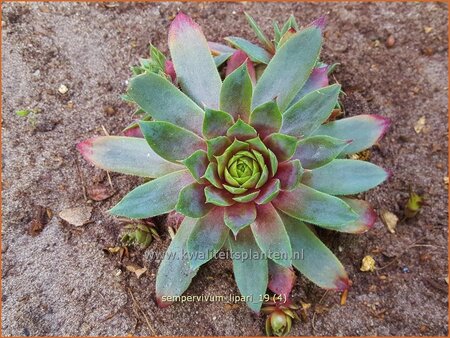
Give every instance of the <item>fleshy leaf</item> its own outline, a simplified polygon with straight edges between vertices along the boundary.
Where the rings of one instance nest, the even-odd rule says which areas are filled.
[[[276,156],[269,148],[269,156],[270,166],[271,176],[273,177],[276,173],[278,169],[278,161]]]
[[[333,109],[336,105],[341,86],[336,84],[319,89],[308,94],[286,111],[283,115],[283,121],[281,129],[282,133],[298,137],[304,137],[309,135],[328,119]]]
[[[246,63],[244,63],[225,78],[220,93],[220,109],[227,112],[236,120],[240,118],[247,122],[250,112],[252,96],[252,84]]]
[[[153,178],[162,176],[169,173],[184,169],[180,165],[169,162],[159,156],[152,150],[144,139],[120,136],[103,136],[89,139],[77,144],[77,148],[85,159],[101,169],[127,174]]]
[[[205,116],[203,124],[203,135],[208,139],[214,138],[220,136],[225,136],[226,132],[234,123],[233,119],[231,115],[225,112],[217,110],[205,109]]]
[[[184,160],[197,150],[206,150],[206,143],[202,138],[191,132],[168,122],[160,121],[151,121],[149,122],[140,122],[139,125],[144,136],[151,148],[159,155],[169,161]]]
[[[299,141],[296,151],[292,158],[299,159],[302,165],[306,169],[314,169],[330,162],[336,158],[352,141],[341,140],[328,136],[312,136]]]
[[[351,283],[343,266],[335,256],[314,234],[304,223],[283,213],[279,213],[282,219],[287,231],[292,245],[293,255],[292,263],[303,275],[322,288],[343,291],[349,288]]]
[[[225,208],[224,219],[225,223],[232,231],[235,236],[237,235],[239,231],[253,222],[256,218],[256,208],[254,203],[247,203],[245,204],[241,203],[237,203],[232,206]]]
[[[218,167],[216,163],[212,162],[210,162],[203,177],[207,180],[214,186],[221,189],[223,186],[221,182],[220,178],[218,175]]]
[[[228,192],[225,190],[216,188],[212,186],[207,186],[205,189],[206,202],[211,203],[218,206],[230,206],[234,204],[235,202],[231,197],[232,195]]]
[[[227,63],[225,76],[228,76],[238,68],[245,62],[247,63],[247,68],[248,72],[253,84],[256,83],[256,76],[255,67],[253,63],[250,59],[247,54],[240,50],[237,50],[232,54]]]
[[[192,183],[181,190],[179,196],[178,201],[175,207],[176,211],[186,216],[194,218],[199,218],[204,216],[210,211],[213,206],[212,204],[206,203],[206,199],[204,191],[205,186],[197,183]]]
[[[158,269],[156,280],[156,296],[157,302],[160,307],[165,307],[174,302],[167,299],[170,297],[180,296],[189,286],[193,277],[197,274],[197,270],[191,270],[189,262],[189,258],[186,254],[187,250],[187,241],[196,223],[196,220],[188,217],[185,217],[168,248]]]
[[[115,206],[109,212],[113,215],[139,219],[148,218],[166,213],[174,209],[177,202],[180,191],[186,186],[194,182],[193,176],[186,170],[182,170],[161,177],[139,186],[130,192]]]
[[[292,161],[284,162],[279,165],[276,177],[280,180],[282,190],[292,190],[296,188],[300,182],[301,177],[303,173],[303,169],[299,160],[294,160]]]
[[[308,79],[305,84],[296,96],[290,105],[291,106],[296,103],[301,99],[307,94],[321,88],[325,87],[329,85],[329,81],[328,76],[329,67],[325,65],[320,67],[314,68]]]
[[[269,275],[269,280],[268,287],[271,291],[277,295],[282,295],[284,299],[288,298],[293,287],[296,279],[295,273],[292,268],[287,268],[275,263],[271,260],[268,261]]]
[[[266,157],[270,156],[269,155],[268,149],[264,143],[263,143],[259,137],[257,137],[255,138],[246,140],[246,144],[247,143],[251,146],[250,148],[257,151]]]
[[[253,61],[265,64],[267,64],[270,62],[271,56],[266,50],[259,46],[254,44],[247,40],[239,37],[228,37],[224,39],[230,43],[230,44],[246,53],[250,58]]]
[[[240,292],[245,298],[248,306],[255,312],[259,313],[263,300],[261,296],[265,294],[268,282],[268,266],[267,259],[260,250],[249,227],[241,229],[234,240],[231,235],[228,242],[231,250],[233,261],[233,270],[236,282]]]
[[[251,126],[240,119],[238,119],[236,123],[231,127],[228,129],[227,133],[226,133],[228,137],[232,139],[235,138],[241,140],[245,140],[249,139],[254,138],[258,135],[255,129]]]
[[[188,16],[181,12],[177,14],[170,27],[168,42],[173,64],[177,75],[178,82],[185,93],[201,106],[205,105],[214,109],[218,108],[220,89],[222,84],[221,79],[209,49],[208,44],[199,26]]]
[[[272,203],[276,208],[295,218],[333,230],[339,230],[344,224],[357,220],[357,214],[353,212],[349,205],[338,198],[315,190],[307,186],[300,184],[298,188],[289,192],[282,190],[278,196]]]
[[[231,54],[235,52],[237,50],[226,45],[221,43],[208,41],[208,47],[209,47],[211,52],[213,55],[217,55],[221,54],[226,53],[226,54],[231,53]]]
[[[271,259],[276,263],[286,267],[290,267],[292,262],[292,253],[290,241],[281,219],[274,207],[270,203],[257,206],[257,216],[255,221],[250,226],[256,241],[260,249]]]
[[[277,195],[280,191],[280,183],[279,179],[272,179],[264,185],[260,192],[260,193],[255,201],[255,203],[260,204],[264,204],[268,203],[278,196]]]
[[[154,120],[161,121],[166,121],[187,129],[201,135],[204,114],[203,110],[188,97],[178,89],[170,82],[166,79],[154,73],[147,72],[131,79],[128,89],[127,94],[130,97],[147,113],[151,114]]]
[[[275,101],[270,101],[259,106],[255,108],[252,112],[250,116],[250,123],[258,132],[261,138],[264,138],[273,133],[279,133],[282,123],[282,116],[279,110],[277,105]]]
[[[172,83],[176,83],[176,73],[173,64],[173,62],[169,60],[165,60],[164,67],[165,73],[170,76],[170,78],[172,81]]]
[[[190,172],[197,182],[204,184],[205,180],[201,178],[204,176],[209,162],[206,152],[202,150],[196,150],[193,154],[183,161],[183,163]]]
[[[325,135],[344,140],[352,140],[352,143],[343,150],[342,154],[351,154],[359,152],[370,147],[381,139],[387,130],[391,122],[385,117],[374,115],[360,115],[354,117],[346,118],[324,124],[314,131],[313,135]]]
[[[349,159],[336,159],[324,166],[305,172],[302,179],[302,183],[322,192],[333,195],[351,195],[366,191],[380,184],[388,178],[388,174],[385,170],[378,166],[369,162]]]
[[[247,203],[254,200],[258,195],[259,195],[260,191],[254,191],[252,192],[246,193],[246,194],[233,197],[233,200],[240,203]]]
[[[248,21],[248,22],[255,33],[259,41],[264,45],[267,50],[273,53],[275,52],[275,48],[273,44],[267,37],[255,21],[248,13],[244,12],[245,15]]]
[[[219,67],[225,63],[232,55],[231,53],[224,53],[217,56],[214,56],[214,60],[216,67]]]
[[[352,209],[359,217],[356,221],[348,223],[344,226],[339,229],[340,232],[357,233],[362,233],[372,228],[377,218],[377,214],[371,207],[369,203],[365,201],[351,198],[346,198],[342,197],[341,199],[351,207]]]
[[[263,140],[264,142],[269,149],[274,152],[277,157],[278,161],[281,162],[288,160],[292,157],[296,150],[298,141],[295,137],[279,133],[273,133]]]
[[[210,161],[214,159],[216,155],[217,156],[221,155],[227,148],[227,147],[231,145],[231,141],[225,136],[220,136],[206,141],[207,143],[207,152],[208,158]]]
[[[215,254],[221,249],[228,237],[229,229],[224,222],[224,217],[223,208],[216,207],[207,214],[198,220],[189,238],[187,245],[191,269],[196,269],[207,262],[214,257]]]
[[[322,43],[321,30],[311,27],[303,30],[292,37],[279,49],[268,65],[255,87],[252,104],[253,109],[254,108],[277,97],[278,106],[281,112],[285,111],[289,104],[307,80],[318,58]]]

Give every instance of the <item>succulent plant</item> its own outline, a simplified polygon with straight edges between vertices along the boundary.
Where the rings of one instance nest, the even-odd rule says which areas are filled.
[[[176,211],[185,216],[159,267],[156,283],[157,302],[161,306],[168,305],[186,290],[200,267],[225,247],[231,253],[235,280],[249,307],[256,312],[260,310],[267,288],[278,294],[289,295],[295,278],[293,267],[321,288],[346,291],[351,283],[343,266],[310,228],[310,224],[335,231],[358,233],[368,230],[374,223],[376,215],[366,201],[351,197],[379,185],[389,176],[385,170],[368,162],[349,159],[347,155],[354,154],[370,147],[382,137],[389,124],[386,118],[375,115],[363,115],[329,122],[330,115],[337,104],[341,88],[339,84],[328,85],[327,71],[318,59],[322,44],[323,19],[317,20],[308,26],[300,28],[291,17],[286,28],[276,30],[275,44],[264,36],[257,27],[258,35],[266,45],[256,57],[243,40],[228,39],[235,48],[206,40],[199,26],[183,13],[179,13],[170,26],[169,37],[170,61],[154,48],[150,60],[144,61],[136,68],[124,98],[137,104],[142,118],[127,129],[124,136],[103,136],[92,138],[78,144],[78,149],[88,161],[102,169],[154,179],[134,189],[109,211],[113,215],[141,219]],[[275,323],[277,332],[284,332],[281,326]]]

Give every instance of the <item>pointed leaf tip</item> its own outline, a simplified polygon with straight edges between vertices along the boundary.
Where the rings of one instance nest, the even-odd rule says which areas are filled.
[[[93,151],[93,143],[95,139],[96,138],[92,138],[79,142],[80,143],[76,144],[76,148],[86,160],[90,161],[90,155],[92,155]]]
[[[327,18],[324,14],[323,16],[321,16],[317,19],[312,22],[311,25],[312,26],[319,28],[322,32],[325,28],[327,23]]]
[[[352,282],[347,276],[345,277],[339,276],[335,281],[336,291],[338,291],[342,292],[347,290],[351,287],[352,283]]]

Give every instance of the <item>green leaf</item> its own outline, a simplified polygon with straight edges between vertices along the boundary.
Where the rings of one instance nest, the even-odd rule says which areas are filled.
[[[149,122],[139,122],[139,125],[144,136],[151,148],[159,155],[165,159],[173,162],[179,160],[184,160],[198,150],[206,150],[206,142],[202,138],[191,132],[168,122],[158,121],[151,121]]]
[[[232,255],[233,261],[233,270],[236,282],[240,292],[245,298],[247,305],[255,312],[259,313],[263,300],[263,296],[266,292],[268,281],[268,267],[267,258],[264,256],[256,243],[251,230],[248,227],[241,230],[234,239],[230,236],[228,241]]]
[[[283,115],[283,123],[281,129],[282,133],[298,137],[306,137],[316,130],[319,126],[327,120],[336,104],[341,87],[340,85],[335,84],[314,91],[306,95],[299,101],[287,110]]]
[[[315,190],[301,183],[298,188],[289,192],[285,191],[281,191],[277,198],[271,202],[277,208],[290,216],[306,222],[314,224],[333,230],[339,230],[341,226],[357,219],[357,214],[353,212],[349,205],[338,198]]]
[[[268,149],[265,144],[261,141],[260,137],[254,137],[256,138],[246,140],[245,142],[249,144],[251,149],[254,150],[258,151],[258,152],[266,157],[270,156],[269,155]]]
[[[259,195],[260,191],[254,191],[243,195],[233,197],[233,200],[240,203],[247,203],[254,200],[258,195]]]
[[[341,140],[327,136],[312,136],[299,141],[296,151],[292,158],[299,159],[302,165],[306,169],[315,169],[328,163],[335,159],[352,141]]]
[[[196,150],[193,154],[183,161],[183,163],[190,172],[197,182],[201,183],[205,183],[203,177],[209,164],[208,158],[206,152],[202,150]]]
[[[217,254],[224,244],[228,236],[229,228],[225,225],[224,220],[223,208],[216,207],[203,217],[198,220],[189,238],[187,246],[191,269],[196,269],[210,260]]]
[[[366,191],[380,184],[388,178],[388,173],[380,167],[371,163],[364,161],[345,159],[336,159],[324,166],[305,172],[302,179],[302,183],[322,192],[333,195],[351,195]]]
[[[170,27],[168,40],[170,52],[179,83],[184,92],[198,104],[203,107],[204,105],[214,109],[218,109],[220,91],[222,83],[207,42],[199,26],[188,16],[180,12],[173,21]]]
[[[343,291],[351,285],[347,274],[343,266],[335,256],[314,234],[304,223],[283,213],[279,213],[282,219],[289,236],[291,242],[293,253],[292,265],[310,280],[322,288]]]
[[[220,136],[206,141],[207,145],[207,152],[208,158],[211,162],[215,157],[216,156],[221,155],[231,144],[231,142],[228,137],[224,136]]]
[[[282,115],[278,108],[276,102],[270,101],[259,106],[255,108],[252,112],[250,116],[250,123],[258,132],[260,137],[264,138],[273,133],[279,133],[282,123]]]
[[[203,124],[203,134],[205,138],[209,139],[225,135],[227,131],[234,123],[233,119],[231,115],[225,112],[217,110],[205,109],[205,116]]]
[[[340,232],[355,233],[363,233],[372,228],[374,224],[377,219],[377,215],[375,211],[371,207],[369,203],[365,201],[351,198],[346,198],[342,197],[341,199],[351,207],[354,212],[358,215],[358,219],[353,222],[348,223],[343,226],[339,229]]]
[[[240,118],[248,122],[248,117],[250,113],[253,87],[251,79],[248,70],[246,61],[244,63],[226,77],[223,83],[220,94],[220,109],[227,112],[236,120]]]
[[[281,185],[281,189],[286,190],[292,190],[296,188],[300,182],[302,176],[304,171],[299,160],[295,160],[291,161],[285,162],[279,165],[276,177],[280,180]]]
[[[154,120],[165,121],[172,123],[201,135],[204,113],[202,109],[198,106],[187,96],[178,89],[169,81],[165,78],[153,73],[145,73],[131,79],[127,92],[127,96],[137,103],[144,111],[150,114]]]
[[[178,201],[175,207],[176,211],[186,216],[194,218],[199,218],[204,216],[210,211],[213,206],[212,204],[206,203],[206,199],[204,191],[205,186],[197,183],[193,183],[181,189],[179,196]]]
[[[274,52],[275,48],[273,44],[267,37],[263,32],[259,26],[251,16],[246,12],[244,12],[245,15],[248,21],[248,22],[255,33],[258,39],[265,47],[268,51]]]
[[[255,88],[253,97],[252,106],[254,108],[277,97],[278,106],[281,112],[285,110],[307,80],[318,58],[322,43],[321,31],[317,28],[309,27],[296,34],[285,43],[277,52],[268,65],[258,82]]]
[[[273,177],[276,173],[278,169],[278,161],[276,156],[269,148],[269,155],[271,176]]]
[[[258,135],[255,129],[251,126],[240,119],[238,119],[236,123],[231,127],[227,131],[226,135],[231,139],[235,138],[241,140],[245,140],[249,139],[254,138]]]
[[[256,241],[259,247],[268,257],[278,264],[286,267],[290,267],[292,262],[292,250],[288,235],[281,219],[274,207],[270,203],[257,206],[257,216],[255,221],[250,226]]]
[[[220,67],[223,64],[231,57],[232,53],[223,53],[216,56],[214,56],[214,60],[216,67]]]
[[[264,204],[268,203],[278,196],[277,195],[280,191],[280,180],[278,179],[272,179],[263,186],[265,187],[262,188],[258,197],[255,201],[255,203],[260,204]]]
[[[354,117],[346,118],[324,124],[314,131],[313,135],[325,135],[344,140],[350,140],[353,142],[343,150],[342,154],[351,154],[359,152],[370,147],[381,139],[387,130],[390,124],[389,119],[376,115],[360,115]]]
[[[226,191],[225,190],[216,188],[212,186],[207,186],[205,189],[206,202],[211,203],[218,206],[229,206],[234,204],[235,203],[231,197],[232,195]]]
[[[244,204],[242,203],[238,203],[231,206],[225,208],[224,219],[225,224],[230,228],[235,236],[237,235],[239,231],[253,222],[256,218],[256,208],[254,203],[248,203]]]
[[[293,155],[297,147],[298,140],[295,137],[279,133],[273,133],[267,137],[264,141],[267,146],[271,151],[275,153],[279,162],[282,162],[290,159]]]
[[[253,61],[265,64],[269,63],[271,59],[271,55],[266,50],[259,46],[254,44],[247,40],[239,37],[228,37],[224,39],[230,43],[230,44],[246,53],[250,58]]]
[[[113,215],[139,219],[151,217],[166,213],[174,209],[177,202],[180,191],[186,186],[194,182],[194,180],[191,175],[187,170],[182,170],[161,177],[139,186],[130,192],[115,206],[108,211]]]
[[[174,301],[169,297],[174,297],[179,296],[187,289],[190,284],[192,279],[196,274],[198,270],[191,270],[189,262],[189,257],[186,255],[187,251],[187,241],[196,223],[196,220],[188,217],[185,217],[169,247],[163,257],[163,259],[158,269],[156,280],[156,296],[159,307],[164,307],[170,305]]]
[[[28,116],[31,112],[30,110],[18,110],[17,112],[16,110],[16,115],[20,117],[24,117]]]
[[[218,175],[218,168],[216,163],[212,162],[208,164],[208,166],[206,171],[203,177],[204,178],[209,181],[212,185],[220,189],[223,187],[219,176]]]
[[[104,136],[89,139],[77,144],[77,148],[84,157],[90,162],[102,169],[127,174],[153,178],[162,176],[169,173],[184,169],[181,165],[175,164],[167,161],[159,156],[152,150],[144,139],[138,138],[115,136]]]

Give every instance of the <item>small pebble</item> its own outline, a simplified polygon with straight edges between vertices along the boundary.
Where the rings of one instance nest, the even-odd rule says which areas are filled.
[[[69,90],[67,86],[63,84],[61,84],[58,89],[59,93],[64,94],[66,94],[68,91]]]
[[[405,273],[409,273],[410,271],[408,267],[407,266],[403,266],[405,267],[402,267],[402,272]]]
[[[388,38],[387,38],[385,43],[386,47],[391,48],[393,47],[395,43],[395,39],[393,35],[389,35]]]

